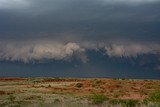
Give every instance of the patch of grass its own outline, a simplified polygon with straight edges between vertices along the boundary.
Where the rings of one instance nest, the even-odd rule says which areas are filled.
[[[90,95],[90,99],[91,99],[93,104],[101,104],[105,102],[105,101],[109,99],[104,95],[102,94],[96,94],[91,96]]]
[[[121,107],[135,107],[140,104],[138,100],[127,99],[127,100],[113,99],[109,101],[110,104],[115,105],[119,105],[119,104],[123,106]]]
[[[58,99],[54,99],[54,103],[59,103],[62,102]]]
[[[119,100],[115,99],[111,99],[110,98],[109,103],[113,105],[118,105],[119,104]]]
[[[123,107],[137,107],[135,106],[139,105],[139,101],[138,100],[134,100],[130,99],[128,100],[120,100],[120,105],[121,103]]]
[[[30,96],[24,99],[27,100],[35,100],[42,99],[42,97],[41,96],[34,95]]]
[[[20,107],[22,106],[17,104],[13,104],[8,107]]]
[[[151,94],[150,96],[149,99],[151,102],[160,103],[160,91],[156,91],[152,93]]]
[[[143,104],[148,105],[149,101],[147,97],[146,99],[143,100]]]
[[[16,97],[12,94],[10,94],[8,98],[8,100],[12,103],[15,101]]]
[[[45,99],[42,98],[42,97],[38,100],[40,100],[40,106],[43,107],[44,107]]]

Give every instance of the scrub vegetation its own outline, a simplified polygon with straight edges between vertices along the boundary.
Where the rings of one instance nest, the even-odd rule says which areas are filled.
[[[54,107],[52,106],[59,107],[101,107],[160,107],[160,81],[156,80],[141,80],[119,79],[85,79],[63,78],[0,78],[0,107],[32,107],[30,106],[39,107]]]

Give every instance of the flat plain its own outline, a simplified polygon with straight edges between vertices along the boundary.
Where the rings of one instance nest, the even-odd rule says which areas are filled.
[[[160,107],[160,81],[158,80],[151,80],[121,79],[117,79],[95,78],[0,78],[0,107],[56,107]]]

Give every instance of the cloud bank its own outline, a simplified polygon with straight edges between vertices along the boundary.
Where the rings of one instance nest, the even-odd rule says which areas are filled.
[[[134,43],[136,44],[127,44],[123,45],[119,44],[120,45],[116,44],[113,44],[109,46],[106,46],[105,48],[107,52],[108,55],[110,56],[125,57],[135,57],[139,55],[148,54],[160,54],[160,50],[159,45],[155,44],[144,44],[146,45],[142,44],[138,44]]]
[[[98,51],[99,49],[103,49],[107,52],[103,53],[111,57],[135,57],[139,55],[148,54],[160,54],[160,45],[158,44],[147,44],[127,43],[120,43],[122,44],[116,43],[97,43],[91,42],[88,44],[86,44],[82,42],[78,43],[74,42],[62,43],[64,42],[57,42],[53,40],[33,40],[21,41],[19,42],[15,40],[16,41],[7,41],[1,40],[0,43],[0,58],[1,60],[14,61],[21,61],[25,63],[28,63],[34,61],[40,61],[44,59],[53,60],[69,60],[74,56],[75,56],[83,62],[87,62],[89,60],[87,57],[87,53],[85,53],[89,50],[94,50]]]
[[[152,3],[160,2],[159,0],[101,0],[104,2],[114,4],[121,3],[130,5],[134,5],[137,4],[135,5],[139,4]]]
[[[19,42],[11,41],[8,43],[1,42],[0,45],[0,58],[1,60],[14,61],[22,61],[26,63],[32,61],[37,60],[48,59],[63,60],[61,59],[66,60],[72,56],[75,55],[81,59],[81,60],[85,62],[85,57],[83,53],[85,52],[85,49],[81,48],[78,44],[74,43],[70,42],[72,43],[63,44],[54,42],[44,41],[37,41]]]

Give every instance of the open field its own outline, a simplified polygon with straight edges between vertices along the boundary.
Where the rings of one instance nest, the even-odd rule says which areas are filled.
[[[139,80],[117,79],[77,79],[57,78],[0,78],[0,107],[47,107],[102,107],[160,107],[160,81],[156,80]]]

